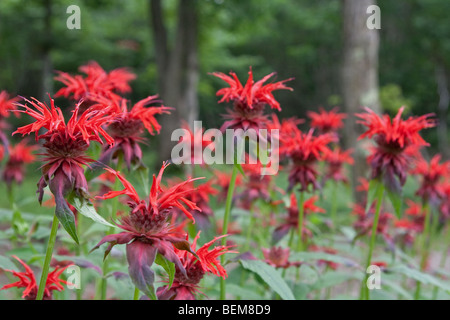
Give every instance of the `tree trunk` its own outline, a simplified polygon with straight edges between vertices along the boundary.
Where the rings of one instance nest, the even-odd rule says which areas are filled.
[[[378,60],[379,34],[377,29],[369,29],[366,24],[367,20],[370,16],[367,12],[368,7],[376,4],[376,0],[342,0],[343,30],[343,62],[341,74],[343,103],[344,109],[348,115],[347,122],[344,134],[344,144],[346,148],[354,148],[355,166],[352,167],[352,183],[354,187],[357,183],[358,177],[367,177],[367,168],[364,151],[357,139],[361,132],[361,128],[356,123],[355,113],[362,111],[362,107],[366,106],[372,109],[376,112],[380,112],[378,80]],[[356,200],[360,200],[362,195],[355,193]]]
[[[197,31],[196,0],[179,0],[177,22],[174,44],[169,48],[167,32],[163,17],[163,11],[161,0],[150,0],[151,28],[152,28],[158,74],[159,93],[165,105],[175,108],[170,115],[159,118],[162,126],[161,132],[164,142],[159,145],[159,162],[170,159],[172,149],[176,142],[171,142],[170,138],[173,131],[180,127],[182,119],[191,124],[197,117],[198,113],[198,103],[197,96],[198,74]]]
[[[448,137],[447,122],[448,110],[450,102],[450,95],[448,87],[448,74],[444,65],[439,63],[436,69],[436,79],[439,97],[438,109],[438,113],[437,115],[439,120],[437,129],[438,131],[438,144],[440,153],[443,155],[444,159],[450,158],[450,149]]]

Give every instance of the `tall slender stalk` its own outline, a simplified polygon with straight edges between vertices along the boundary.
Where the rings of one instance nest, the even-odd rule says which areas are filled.
[[[107,285],[107,277],[106,277],[108,270],[109,261],[106,256],[105,258],[102,267],[102,273],[100,297],[101,301],[106,299]],[[113,217],[117,212],[119,203],[117,197],[113,199],[112,200],[112,204],[111,217]],[[119,152],[117,160],[116,171],[121,171],[121,170],[123,166],[123,154]],[[120,183],[119,179],[116,179],[114,185],[114,190],[115,190],[119,189],[120,185]],[[110,227],[109,231],[108,229],[108,234],[112,234],[114,231],[114,227]]]
[[[430,239],[431,211],[429,207],[428,203],[425,199],[423,202],[422,209],[425,215],[424,227],[424,231],[422,235],[421,248],[421,255],[422,253],[420,264],[420,271],[423,271],[425,269],[427,260],[428,259],[430,243]],[[417,282],[416,286],[415,297],[414,295],[415,300],[420,299],[421,287],[421,283]]]
[[[366,267],[365,272],[370,265],[371,265],[373,252],[375,245],[378,225],[381,207],[383,201],[384,191],[384,185],[380,184],[377,190],[376,195],[376,207],[373,221],[372,225],[371,236],[369,246],[369,250],[366,262]],[[369,300],[370,298],[370,291],[367,285],[367,281],[369,276],[370,275],[366,274],[361,285],[360,300],[364,299]]]
[[[298,204],[298,234],[297,251],[301,251],[304,249],[303,246],[304,245],[303,240],[303,235],[304,207],[304,192],[300,191],[299,199]]]
[[[237,176],[238,172],[238,168],[234,164],[231,177],[228,189],[225,207],[225,211],[223,219],[223,230],[221,234],[226,235],[228,231],[228,226],[231,210],[234,190]],[[221,278],[220,281],[220,299],[225,301],[226,295],[226,288],[225,279]],[[225,261],[225,256],[221,254],[221,264],[224,265]],[[224,236],[221,240],[221,245],[226,245],[226,239]]]
[[[43,267],[37,295],[35,300],[42,300],[43,298],[49,270],[51,260],[56,240],[56,238],[59,222],[59,221],[55,214],[53,217],[51,230],[47,246],[45,258]]]

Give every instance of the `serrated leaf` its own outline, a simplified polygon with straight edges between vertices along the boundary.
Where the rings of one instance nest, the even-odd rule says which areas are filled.
[[[256,274],[273,290],[284,300],[296,300],[291,290],[279,273],[275,268],[262,261],[258,260],[242,260],[242,259],[238,261],[241,263],[242,267]]]
[[[107,222],[103,217],[99,215],[91,202],[87,199],[81,197],[73,196],[69,196],[67,200],[69,201],[69,203],[75,207],[79,213],[91,219],[96,222],[104,225],[110,227],[114,227],[111,223]]]
[[[169,277],[168,289],[170,289],[173,283],[175,275],[175,264],[172,262],[167,260],[165,257],[158,253],[155,260],[155,263],[161,266],[167,273]]]

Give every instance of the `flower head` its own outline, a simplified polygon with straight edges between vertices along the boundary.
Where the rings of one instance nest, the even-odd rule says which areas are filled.
[[[294,122],[287,122],[282,128],[280,135],[280,153],[290,158],[293,164],[289,177],[289,189],[292,189],[295,185],[300,185],[300,191],[306,191],[310,185],[314,189],[320,189],[317,179],[317,172],[315,168],[316,163],[324,158],[325,154],[329,152],[328,144],[336,140],[335,135],[327,134],[314,135],[314,129],[310,129],[307,133],[303,132],[296,126]]]
[[[11,98],[7,91],[4,90],[0,92],[0,119],[9,117],[10,113],[12,112],[17,116],[21,115],[17,112],[16,108],[15,103],[19,101],[20,99],[19,97],[15,97]]]
[[[23,104],[17,104],[24,109],[18,110],[36,119],[33,123],[18,128],[13,134],[19,133],[23,136],[34,133],[36,141],[43,140],[44,154],[42,169],[42,176],[38,184],[39,201],[42,202],[44,188],[48,185],[55,197],[56,207],[55,213],[60,221],[72,237],[77,241],[74,231],[74,217],[67,204],[65,197],[74,192],[77,197],[87,198],[88,188],[83,167],[93,161],[85,154],[92,140],[103,144],[102,135],[108,144],[114,144],[114,139],[104,131],[103,127],[109,120],[108,112],[96,105],[91,106],[79,115],[80,104],[77,104],[70,118],[66,123],[62,111],[54,105],[54,100],[50,98],[50,106],[33,98],[32,101],[24,99],[30,106]]]
[[[329,111],[324,110],[323,108],[319,108],[319,112],[308,111],[307,114],[311,121],[311,127],[318,129],[322,133],[335,132],[340,129],[344,126],[343,121],[347,116],[346,114],[342,113],[338,113],[338,108],[335,108]]]
[[[291,192],[290,201],[290,205],[287,209],[287,214],[284,218],[284,222],[277,226],[274,231],[272,236],[275,243],[281,239],[288,234],[291,229],[298,230],[298,211],[299,213],[298,203],[295,194]],[[316,213],[325,213],[325,210],[315,205],[315,203],[318,199],[318,196],[316,195],[304,201],[303,206],[304,212],[305,214]],[[304,225],[302,237],[309,237],[313,234]],[[306,225],[306,218],[303,223]]]
[[[266,263],[276,268],[284,268],[282,269],[288,268],[292,266],[300,266],[302,262],[291,262],[289,261],[290,249],[288,248],[284,248],[284,249],[281,247],[273,246],[269,249],[265,248],[262,248],[262,250],[264,257]]]
[[[65,72],[59,71],[55,79],[65,85],[55,95],[55,97],[63,96],[67,98],[69,97],[77,101],[81,99],[89,100],[91,95],[96,95],[107,96],[114,93],[127,93],[131,91],[131,87],[129,86],[129,82],[135,79],[136,75],[130,72],[125,68],[121,68],[115,69],[109,72],[105,71],[97,62],[92,61],[87,64],[80,67],[79,71],[85,74],[86,76],[77,75],[73,76]]]
[[[38,149],[37,145],[33,145],[29,146],[26,140],[22,140],[22,141],[15,145],[16,146],[9,145],[9,155],[8,160],[3,171],[3,179],[9,187],[14,180],[17,184],[21,184],[23,180],[25,171],[25,165],[34,161],[35,157],[32,152]]]
[[[197,253],[194,255],[190,254],[186,251],[175,249],[179,257],[186,272],[183,273],[176,269],[174,281],[171,287],[165,286],[158,288],[158,298],[162,300],[167,300],[171,299],[180,300],[195,300],[196,293],[199,293],[199,281],[208,273],[226,279],[227,273],[225,269],[221,264],[218,258],[222,255],[228,253],[236,253],[238,252],[229,250],[233,247],[219,245],[211,249],[211,246],[226,235],[219,236],[206,243],[196,250],[197,242],[200,236],[200,231],[191,244],[191,251]]]
[[[343,151],[340,147],[337,147],[332,150],[326,148],[325,155],[325,160],[328,167],[328,171],[325,178],[333,180],[337,182],[341,181],[347,184],[348,179],[343,172],[344,166],[346,164],[353,165],[355,160],[351,157],[352,149],[347,150]]]
[[[109,111],[110,119],[107,126],[107,131],[113,138],[116,143],[112,146],[105,146],[98,162],[103,164],[108,165],[111,160],[117,158],[118,153],[122,153],[125,163],[130,171],[132,164],[142,165],[142,152],[140,144],[146,140],[143,136],[145,130],[152,135],[159,134],[162,126],[157,122],[156,115],[169,114],[172,108],[161,105],[159,106],[149,106],[160,102],[157,95],[150,96],[139,101],[129,108],[127,99],[110,95],[108,98],[97,96],[92,96],[92,100],[102,105]]]
[[[450,177],[450,161],[446,161],[441,164],[441,155],[437,154],[432,158],[429,162],[421,157],[417,159],[414,167],[410,173],[421,176],[421,185],[417,191],[417,195],[421,197],[425,200],[434,203],[438,203],[441,198],[445,197],[440,187],[439,182],[443,179]]]
[[[19,280],[13,283],[3,286],[0,290],[8,289],[14,287],[21,288],[25,288],[21,297],[27,300],[35,300],[38,292],[38,288],[33,270],[24,262],[16,256],[12,256],[25,268],[25,272],[20,272],[13,270],[9,270],[5,269],[5,271],[11,272],[15,277],[19,278]],[[63,267],[56,266],[54,270],[49,273],[46,282],[43,299],[46,300],[52,300],[52,291],[56,290],[59,291],[63,290],[65,288],[61,284],[68,284],[68,282],[60,278],[60,276],[65,269],[71,265],[71,263]]]
[[[218,91],[217,95],[222,97],[218,103],[233,101],[233,109],[228,110],[228,114],[224,117],[228,120],[222,125],[222,130],[229,128],[235,129],[240,128],[245,130],[250,129],[258,130],[265,127],[268,120],[264,112],[265,105],[269,105],[271,109],[281,110],[279,102],[275,99],[272,92],[276,90],[294,90],[284,84],[292,79],[292,78],[272,83],[264,84],[276,73],[272,73],[255,82],[253,78],[253,73],[250,67],[249,76],[247,81],[244,86],[233,71],[228,75],[219,72],[211,73],[226,82],[229,86]]]
[[[191,251],[188,242],[184,239],[185,235],[176,232],[176,227],[172,223],[172,215],[175,209],[181,210],[188,218],[193,219],[192,210],[201,210],[194,203],[185,197],[189,194],[196,191],[192,188],[185,187],[196,179],[190,179],[165,189],[161,185],[162,175],[168,164],[164,163],[158,175],[154,175],[148,202],[141,200],[134,187],[118,172],[111,169],[106,169],[118,177],[125,189],[118,191],[110,191],[97,199],[109,199],[121,195],[125,195],[129,197],[128,205],[131,209],[128,215],[120,216],[118,226],[123,232],[106,236],[94,247],[93,251],[108,241],[109,245],[105,252],[105,257],[111,251],[112,247],[118,244],[126,244],[126,250],[130,276],[137,287],[148,295],[152,294],[154,276],[151,267],[158,253],[172,262],[183,274],[187,273],[175,249]]]
[[[366,137],[370,138],[374,137],[377,146],[368,158],[368,161],[372,168],[372,178],[384,178],[386,186],[394,191],[399,191],[406,181],[408,166],[411,156],[417,153],[418,148],[429,144],[418,133],[423,129],[433,127],[435,124],[434,120],[430,119],[431,114],[427,114],[419,117],[411,117],[405,120],[401,118],[404,108],[403,106],[392,120],[387,114],[382,117],[378,115],[369,108],[364,109],[368,112],[355,115],[363,120],[357,121],[368,128],[358,139],[362,139]]]

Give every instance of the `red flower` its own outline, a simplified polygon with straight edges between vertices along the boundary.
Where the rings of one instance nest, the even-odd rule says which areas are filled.
[[[229,172],[225,172],[218,170],[214,170],[214,174],[213,183],[219,186],[221,191],[220,192],[218,196],[218,200],[221,201],[225,201],[227,195],[230,182],[231,178],[231,176]],[[240,186],[242,183],[242,176],[238,175],[236,179],[235,186]]]
[[[353,151],[352,149],[344,151],[337,147],[332,150],[326,149],[325,154],[325,160],[328,166],[328,171],[325,178],[338,182],[340,181],[346,183],[349,181],[343,172],[342,173],[344,164],[354,165],[354,160],[350,155]]]
[[[183,155],[182,163],[197,164],[204,165],[203,152],[207,147],[211,152],[214,148],[214,141],[209,140],[211,139],[204,134],[205,128],[196,128],[195,125],[193,131],[190,126],[187,122],[183,121],[182,124],[182,129],[184,129],[185,135],[180,137],[179,143],[183,150],[187,149],[191,153]]]
[[[375,202],[366,213],[366,211],[364,206],[358,204],[354,204],[353,209],[353,214],[357,215],[358,219],[354,222],[354,227],[358,233],[358,236],[365,235],[365,234],[370,235],[371,233],[375,211]],[[393,215],[387,212],[383,211],[380,214],[376,232],[377,233],[389,238],[388,229],[389,223],[394,217]]]
[[[194,255],[188,255],[186,251],[179,250],[175,249],[186,272],[181,272],[176,268],[175,277],[172,285],[169,289],[168,285],[158,288],[158,299],[163,300],[195,300],[196,293],[199,293],[199,283],[207,272],[226,279],[227,273],[225,269],[220,263],[219,256],[228,253],[238,253],[235,251],[230,251],[231,246],[217,246],[210,250],[210,248],[216,241],[225,236],[216,237],[196,250],[196,245],[200,235],[200,231],[192,242],[191,251],[197,253]]]
[[[114,174],[124,184],[124,189],[120,191],[111,191],[102,196],[95,197],[101,199],[109,199],[121,195],[127,195],[130,199],[128,205],[131,209],[129,214],[120,218],[117,226],[125,231],[120,233],[105,236],[93,249],[93,251],[108,241],[109,245],[105,252],[105,258],[116,244],[126,244],[126,250],[130,276],[134,284],[142,291],[148,295],[153,295],[154,272],[150,269],[158,253],[173,263],[185,275],[186,271],[175,249],[190,251],[190,247],[183,234],[175,233],[176,227],[171,224],[171,218],[175,208],[180,209],[188,218],[193,219],[191,210],[201,210],[194,203],[185,197],[196,190],[185,186],[197,179],[190,179],[166,189],[162,188],[161,181],[164,170],[168,164],[164,163],[158,175],[154,175],[148,202],[141,200],[133,186],[118,172],[111,169],[106,169]]]
[[[313,189],[321,189],[317,181],[317,172],[315,168],[316,163],[324,158],[325,153],[329,152],[328,144],[336,140],[335,136],[328,134],[314,135],[314,130],[310,129],[307,133],[302,132],[295,124],[294,122],[288,122],[281,128],[283,129],[280,134],[280,154],[286,155],[288,157],[292,160],[293,164],[289,177],[289,189],[291,189],[298,184],[300,185],[300,191],[307,191],[309,186],[311,185]]]
[[[128,106],[128,100],[110,95],[108,98],[97,96],[92,96],[92,100],[99,103],[109,110],[111,116],[107,128],[108,133],[112,136],[115,142],[114,146],[106,146],[98,162],[107,165],[111,160],[116,158],[119,152],[123,153],[124,161],[130,171],[132,164],[142,165],[142,151],[139,144],[145,140],[142,136],[145,129],[152,135],[159,134],[161,127],[154,116],[162,114],[169,114],[172,108],[163,106],[148,106],[160,102],[157,95],[150,96],[137,102],[129,109]]]
[[[25,288],[21,297],[27,300],[35,300],[38,292],[38,288],[33,271],[27,264],[17,257],[13,256],[25,269],[25,272],[18,272],[13,270],[9,270],[5,269],[5,271],[11,272],[15,276],[20,279],[16,282],[3,286],[0,290],[8,289],[12,287]],[[48,275],[45,286],[43,300],[52,300],[52,291],[56,290],[60,291],[64,289],[62,284],[70,284],[64,280],[59,278],[61,274],[70,264],[63,267],[57,266],[52,272],[48,273]]]
[[[404,107],[401,107],[392,121],[388,114],[381,117],[370,109],[365,107],[367,113],[355,115],[363,120],[359,122],[368,128],[366,132],[361,135],[359,139],[374,137],[377,146],[368,158],[372,168],[372,178],[383,177],[387,187],[394,191],[399,191],[406,181],[408,166],[411,156],[416,153],[419,147],[428,145],[418,133],[423,129],[433,127],[435,124],[434,120],[430,119],[431,114],[427,114],[419,117],[411,117],[403,121],[401,117]]]
[[[267,104],[273,109],[281,110],[280,104],[277,102],[272,93],[273,91],[282,89],[292,91],[292,88],[285,86],[285,82],[293,80],[292,78],[277,82],[263,85],[268,79],[275,75],[275,73],[270,74],[258,81],[254,83],[252,70],[250,67],[249,77],[245,85],[242,85],[237,76],[234,72],[230,72],[231,76],[218,72],[212,74],[228,83],[230,87],[220,89],[216,94],[223,97],[218,103],[233,101],[233,110],[229,110],[225,118],[228,119],[223,125],[221,129],[224,130],[227,128],[235,129],[240,128],[245,130],[250,129],[258,130],[265,127],[268,120],[266,115],[264,115],[264,109]]]
[[[297,267],[301,265],[301,262],[289,262],[290,249],[288,248],[283,249],[282,247],[278,247],[274,246],[269,249],[263,248],[262,249],[262,250],[265,260],[266,263],[276,268],[288,268],[292,266],[296,266]]]
[[[256,200],[260,199],[266,202],[269,202],[271,197],[270,192],[272,181],[272,175],[262,175],[261,173],[265,166],[263,166],[259,160],[254,164],[248,162],[241,165],[243,170],[246,175],[246,178],[242,184],[242,191],[236,194],[236,198],[240,207],[250,211],[252,206]]]
[[[348,116],[343,113],[338,113],[338,108],[335,108],[327,112],[323,108],[319,108],[319,112],[308,111],[307,114],[311,121],[311,127],[318,129],[322,133],[334,132],[338,130],[343,127],[343,120]]]
[[[9,187],[14,180],[17,184],[21,184],[23,180],[25,171],[25,164],[33,162],[35,158],[32,152],[38,148],[36,145],[30,146],[26,145],[26,140],[23,140],[14,146],[9,145],[9,157],[3,172],[3,179]]]
[[[55,214],[68,232],[77,241],[73,228],[74,224],[74,216],[67,204],[65,197],[74,192],[77,197],[87,198],[88,188],[83,166],[93,161],[85,155],[91,141],[96,141],[102,144],[101,134],[110,145],[115,141],[106,133],[102,127],[109,119],[106,111],[98,106],[92,106],[78,116],[80,104],[77,104],[68,122],[66,123],[61,110],[54,105],[54,100],[50,99],[50,107],[32,97],[33,101],[23,99],[32,106],[19,104],[25,110],[19,110],[34,118],[35,122],[17,129],[13,134],[19,133],[23,135],[35,133],[36,140],[44,140],[43,146],[45,150],[42,168],[42,176],[38,184],[39,202],[42,202],[44,188],[48,185],[55,197],[56,207]],[[41,129],[47,130],[39,135]]]
[[[200,184],[194,187],[194,183],[185,184],[183,188],[190,190],[195,190],[195,192],[191,192],[186,195],[185,198],[190,201],[196,204],[196,205],[200,210],[195,209],[190,211],[199,229],[202,230],[210,226],[210,219],[213,215],[213,211],[210,205],[210,200],[211,196],[216,196],[220,191],[214,188],[213,187],[214,180],[209,180],[208,182]],[[173,186],[179,184],[181,181],[181,179],[174,179],[169,181],[168,185]],[[182,210],[176,210],[177,215]]]
[[[421,197],[425,200],[433,203],[437,203],[445,196],[439,186],[440,180],[450,176],[450,161],[446,161],[440,164],[441,155],[437,154],[431,159],[429,163],[423,158],[416,159],[415,167],[411,170],[411,174],[420,175],[422,179],[420,187],[417,191],[417,195]]]
[[[290,229],[298,230],[298,216],[299,212],[297,200],[294,193],[291,193],[290,200],[290,205],[287,209],[287,215],[284,219],[284,222],[277,227],[275,229],[273,233],[273,242],[275,243],[282,239],[286,235],[288,234]],[[314,212],[315,213],[325,213],[324,209],[316,206],[315,203],[319,196],[313,196],[305,201],[304,201],[303,205],[304,213],[307,214]],[[312,235],[311,231],[304,226],[303,231],[302,237],[311,237]],[[306,218],[303,223],[306,224]]]
[[[15,103],[19,101],[21,99],[18,97],[10,98],[10,96],[7,91],[4,90],[0,92],[0,119],[9,117],[11,111],[12,112],[17,116],[21,115],[17,112],[16,108]]]
[[[308,249],[314,252],[325,252],[325,253],[333,255],[337,253],[337,250],[336,250],[332,248],[319,246],[313,245],[308,248]],[[339,264],[335,262],[328,260],[327,260],[322,259],[318,261],[319,266],[320,265],[324,265],[323,264],[332,269],[335,270],[338,268]]]
[[[6,148],[9,143],[7,137],[2,131],[9,128],[9,125],[4,119],[9,117],[10,113],[12,112],[17,116],[21,115],[17,111],[15,104],[21,98],[17,97],[11,98],[7,91],[4,90],[0,92],[0,141]]]
[[[79,71],[87,75],[85,77],[78,75],[73,76],[64,72],[58,71],[58,75],[54,79],[61,82],[66,86],[57,91],[54,97],[61,97],[59,96],[69,97],[77,101],[81,99],[89,100],[91,95],[96,95],[107,96],[114,92],[123,93],[127,93],[131,91],[131,88],[128,83],[136,78],[136,76],[125,68],[115,69],[107,73],[96,61],[92,61],[87,64],[80,67]]]

